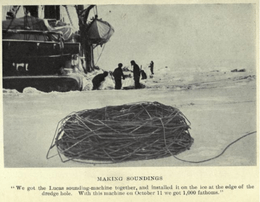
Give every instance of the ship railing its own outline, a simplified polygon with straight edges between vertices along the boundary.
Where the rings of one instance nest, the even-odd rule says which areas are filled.
[[[5,36],[7,34],[19,34],[28,35],[26,34],[31,35],[43,35],[48,37],[48,40],[50,40],[62,42],[63,40],[63,33],[59,31],[56,32],[52,31],[33,30],[24,30],[14,29],[11,29],[7,30],[3,30],[3,36]]]

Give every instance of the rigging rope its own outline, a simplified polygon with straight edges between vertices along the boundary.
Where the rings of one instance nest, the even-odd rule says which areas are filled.
[[[94,15],[98,16],[98,11],[97,6],[95,6],[96,14]]]
[[[95,64],[95,66],[96,66],[104,50],[106,44],[104,44],[102,48],[101,53],[100,53],[98,58]]]
[[[68,8],[65,4],[64,6],[66,11],[69,19],[72,26],[74,27],[71,17],[69,13]]]

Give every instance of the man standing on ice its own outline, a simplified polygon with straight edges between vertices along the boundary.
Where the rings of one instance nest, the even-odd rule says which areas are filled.
[[[133,75],[135,83],[135,89],[137,89],[141,87],[140,82],[140,69],[138,65],[136,64],[134,60],[133,60],[129,63],[131,63],[131,66],[133,66]]]
[[[154,71],[154,63],[155,62],[151,61],[150,65],[149,65],[151,73],[152,74],[154,74],[153,69]]]
[[[117,68],[114,70],[113,74],[115,81],[115,89],[121,89],[122,85],[122,83],[121,78],[125,79],[125,77],[123,73],[122,68],[123,64],[121,63],[119,63]]]

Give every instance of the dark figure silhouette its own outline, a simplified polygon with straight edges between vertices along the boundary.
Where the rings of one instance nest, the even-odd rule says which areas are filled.
[[[105,78],[108,74],[108,73],[106,70],[104,73],[96,75],[92,80],[93,85],[93,89],[91,90],[99,90],[100,87],[102,82],[106,79]]]
[[[140,70],[142,71],[140,72],[142,77],[141,79],[143,79],[141,80],[147,79],[147,75],[144,70]]]
[[[154,63],[155,62],[151,61],[150,65],[149,65],[151,73],[152,74],[154,74]]]
[[[123,73],[122,68],[123,64],[121,63],[119,63],[117,68],[114,70],[113,74],[115,81],[115,89],[121,89],[122,85],[122,81],[121,78],[123,77],[124,80],[125,78],[125,77]]]
[[[134,60],[133,60],[130,62],[133,67],[133,75],[135,83],[135,87],[136,89],[141,88],[140,81],[140,69],[138,65],[136,64]]]

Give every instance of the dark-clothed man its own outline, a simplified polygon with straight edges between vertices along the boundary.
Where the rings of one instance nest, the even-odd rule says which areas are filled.
[[[106,70],[104,73],[96,75],[92,80],[93,86],[92,90],[99,90],[100,87],[102,83],[105,79],[105,78],[108,74],[108,73]]]
[[[149,65],[151,73],[152,74],[154,74],[154,63],[155,62],[151,61],[150,65]]]
[[[121,63],[119,63],[117,68],[114,70],[113,74],[115,81],[115,89],[121,89],[122,85],[122,80],[121,80],[122,78],[125,79],[125,77],[123,73],[122,68],[123,64]]]
[[[140,82],[140,69],[138,65],[136,64],[134,60],[133,60],[130,62],[133,67],[133,75],[135,83],[135,88],[137,89],[141,87]]]

